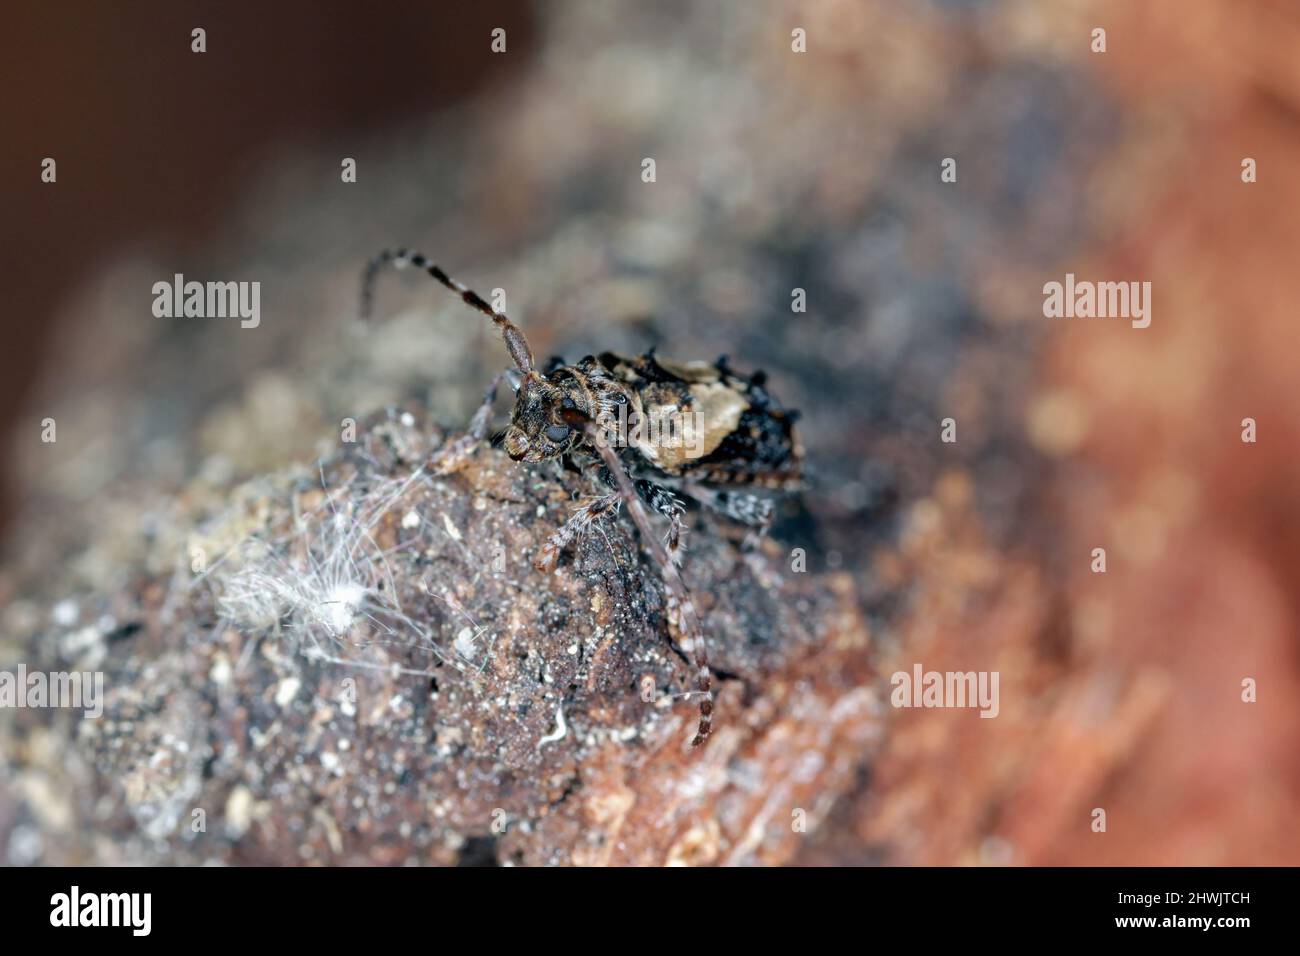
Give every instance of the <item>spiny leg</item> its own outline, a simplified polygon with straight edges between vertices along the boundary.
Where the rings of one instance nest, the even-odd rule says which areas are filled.
[[[553,572],[560,554],[571,542],[585,533],[595,521],[614,509],[620,499],[617,489],[619,484],[606,464],[602,464],[595,473],[600,483],[608,488],[615,489],[613,493],[591,498],[575,510],[541,550],[534,565],[538,571]],[[664,537],[663,544],[673,562],[681,564],[681,539],[682,531],[681,516],[686,511],[680,499],[664,486],[645,479],[637,479],[631,484],[646,506],[668,519],[668,533]]]
[[[754,549],[766,535],[775,519],[774,503],[771,499],[757,494],[711,489],[701,485],[689,484],[683,489],[686,493],[706,507],[731,520],[752,529],[746,536],[744,544],[746,549]]]
[[[450,290],[458,294],[466,304],[488,316],[502,333],[507,349],[519,370],[526,373],[533,371],[533,357],[523,333],[502,313],[498,312],[478,294],[453,278],[421,253],[403,248],[392,250],[384,250],[368,263],[362,277],[360,312],[362,319],[368,319],[372,311],[374,283],[377,275],[387,264],[399,269],[411,266],[422,270]]]
[[[647,479],[636,479],[633,483],[635,489],[645,504],[657,513],[667,518],[669,522],[669,529],[664,538],[664,542],[669,559],[676,565],[680,566],[682,556],[681,552],[683,529],[682,517],[685,509],[682,501],[668,489]]]
[[[669,529],[664,538],[664,543],[670,560],[676,565],[680,567],[682,560],[682,540],[684,533],[681,510],[677,510],[668,515],[669,523]]]
[[[694,604],[674,562],[654,532],[636,489],[618,457],[595,422],[576,409],[565,409],[563,415],[570,426],[583,432],[591,445],[595,447],[618,488],[619,493],[641,536],[643,544],[660,567],[664,579],[671,620],[675,609],[679,629],[683,638],[680,642],[682,649],[691,655],[700,696],[697,731],[691,743],[692,747],[701,745],[710,734],[713,702],[706,644],[696,614]]]
[[[534,564],[538,570],[548,573],[554,570],[560,554],[575,539],[583,535],[596,520],[614,509],[621,499],[616,480],[609,468],[602,464],[597,472],[597,477],[604,486],[615,490],[613,493],[589,499],[573,512],[562,527],[554,533],[540,552]],[[636,479],[633,484],[638,495],[646,505],[669,520],[671,524],[663,542],[673,563],[680,564],[681,539],[683,532],[682,518],[684,507],[681,502],[670,490],[645,479]]]
[[[663,539],[670,559],[676,564],[680,566],[682,558],[681,552],[684,529],[682,518],[685,508],[682,502],[669,488],[644,478],[633,479],[633,486],[641,500],[656,513],[668,519],[669,529]],[[600,481],[607,487],[616,488],[618,484],[608,466],[602,465],[597,474]]]
[[[589,499],[576,509],[540,550],[534,561],[534,567],[545,574],[554,571],[560,555],[573,539],[582,534],[597,520],[604,515],[616,509],[621,496],[616,492]]]

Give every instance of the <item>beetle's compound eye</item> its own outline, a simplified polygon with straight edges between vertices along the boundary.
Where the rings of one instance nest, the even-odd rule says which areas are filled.
[[[565,441],[569,436],[571,430],[568,426],[562,425],[552,425],[545,429],[546,437],[551,441],[557,443]]]

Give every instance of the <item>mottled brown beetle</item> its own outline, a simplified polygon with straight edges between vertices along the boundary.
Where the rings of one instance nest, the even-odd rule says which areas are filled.
[[[669,620],[677,626],[681,651],[690,655],[697,675],[700,720],[691,746],[702,744],[711,730],[712,694],[706,644],[690,594],[680,575],[683,504],[679,493],[761,533],[772,521],[772,501],[740,489],[791,490],[801,485],[803,454],[793,428],[798,413],[783,409],[765,392],[763,372],[746,377],[730,369],[724,356],[715,362],[678,364],[656,358],[652,351],[634,360],[607,353],[568,365],[554,358],[539,372],[523,333],[508,318],[417,251],[399,249],[382,252],[367,265],[362,282],[362,317],[369,317],[375,276],[385,266],[420,268],[494,322],[521,377],[511,421],[502,436],[502,445],[512,460],[534,462],[562,459],[595,478],[609,491],[583,502],[543,547],[533,563],[540,571],[553,571],[564,548],[594,521],[625,503],[645,545],[664,575]],[[449,473],[459,467],[488,435],[490,412],[503,372],[494,379],[466,434],[437,450],[430,466],[435,473]],[[638,424],[688,417],[696,426],[691,444],[646,440]],[[669,527],[662,543],[654,533],[642,503],[668,519]],[[609,441],[613,423],[619,423],[617,450]]]

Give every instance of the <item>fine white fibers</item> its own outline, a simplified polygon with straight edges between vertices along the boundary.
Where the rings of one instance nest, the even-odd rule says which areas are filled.
[[[367,594],[366,589],[358,583],[340,583],[328,594],[324,604],[327,609],[327,621],[336,636],[347,633],[351,628]]]
[[[445,660],[428,626],[405,613],[390,560],[419,547],[418,533],[385,552],[371,534],[381,519],[406,496],[423,471],[419,470],[404,480],[389,480],[363,490],[343,488],[328,492],[326,505],[309,514],[299,514],[289,533],[272,541],[256,538],[245,541],[213,569],[212,580],[218,590],[218,608],[224,620],[245,631],[273,631],[290,640],[306,656],[331,663],[390,669],[426,676],[433,672],[406,666],[410,652],[383,655],[404,659],[401,664],[386,665],[362,650],[409,648],[419,659]],[[458,638],[448,664],[464,670],[463,640]],[[475,624],[469,646],[482,634]],[[462,608],[446,602],[467,619]]]
[[[372,604],[382,611],[393,609],[379,586],[385,575],[383,566],[375,560],[376,549],[367,548],[368,531],[357,522],[333,516],[317,523],[305,520],[301,532],[277,544],[249,541],[241,550],[241,567],[227,579],[219,600],[220,613],[235,624],[252,629],[267,629],[282,624],[297,629],[300,640],[310,645],[343,640]]]

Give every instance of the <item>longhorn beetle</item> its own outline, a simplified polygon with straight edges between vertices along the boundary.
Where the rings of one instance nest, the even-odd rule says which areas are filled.
[[[419,268],[490,319],[499,330],[520,377],[510,424],[501,436],[505,452],[515,461],[538,462],[561,459],[594,478],[606,491],[582,502],[540,550],[533,565],[542,572],[553,571],[564,548],[597,519],[626,505],[644,545],[663,573],[669,622],[677,625],[680,647],[696,669],[700,717],[691,746],[698,746],[710,735],[713,701],[706,643],[691,596],[680,574],[683,503],[677,492],[763,534],[772,521],[772,502],[743,489],[793,490],[801,485],[803,453],[793,428],[798,412],[783,409],[766,391],[763,372],[743,376],[730,368],[724,355],[714,362],[675,363],[657,358],[652,351],[634,359],[606,353],[569,365],[557,357],[539,371],[523,332],[506,316],[417,251],[399,249],[382,252],[368,263],[362,278],[361,318],[370,317],[375,277],[385,266]],[[430,469],[443,475],[458,469],[487,436],[492,404],[504,372],[495,377],[464,435],[446,444],[434,454]],[[639,425],[675,419],[693,425],[693,448],[684,448],[685,441],[647,441]],[[643,505],[667,519],[669,527],[662,543],[655,534]],[[607,437],[613,420],[630,429],[614,449]]]

